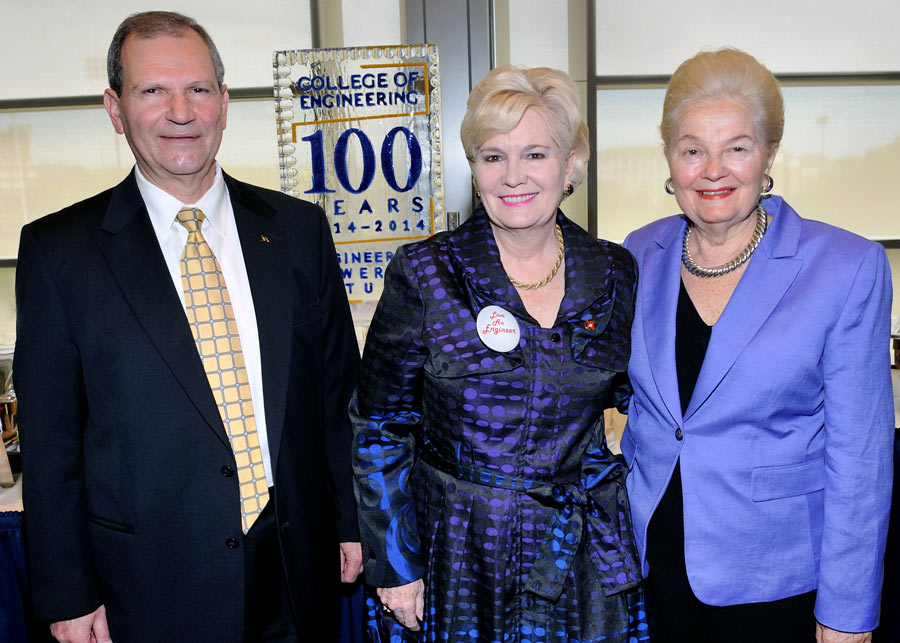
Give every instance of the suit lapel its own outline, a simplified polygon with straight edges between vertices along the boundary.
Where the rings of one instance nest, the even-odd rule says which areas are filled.
[[[100,245],[100,250],[129,305],[155,347],[201,415],[219,439],[227,445],[228,441],[179,298],[179,294],[175,289],[133,175],[115,188],[101,229],[109,236]]]
[[[290,267],[292,263],[286,239],[279,226],[275,210],[243,184],[225,174],[225,179],[232,205],[253,300],[258,330],[265,408],[267,436],[273,468],[277,468],[277,458],[283,430],[288,381],[292,325],[292,299]]]
[[[675,362],[675,322],[680,280],[680,246],[678,242],[682,237],[685,223],[678,219],[676,224],[661,231],[652,244],[648,244],[642,261],[638,278],[642,284],[640,288],[645,345],[653,376],[659,395],[675,423],[680,424],[682,416]]]
[[[772,313],[796,277],[802,265],[802,260],[796,257],[801,228],[801,219],[778,197],[772,197],[763,203],[773,218],[768,231],[750,261],[723,313],[713,329],[706,355],[689,405],[685,416],[686,420],[697,411],[727,374],[738,357]]]

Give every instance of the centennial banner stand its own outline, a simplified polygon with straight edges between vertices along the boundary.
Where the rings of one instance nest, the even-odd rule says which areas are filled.
[[[440,90],[437,47],[431,45],[277,51],[273,54],[275,103],[282,192],[317,203],[326,211],[357,327],[367,325],[382,290],[384,271],[397,246],[446,229],[442,185]]]

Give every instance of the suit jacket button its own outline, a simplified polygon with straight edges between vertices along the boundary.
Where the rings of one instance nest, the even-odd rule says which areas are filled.
[[[683,433],[681,428],[677,428],[675,432],[675,436],[676,440],[681,441],[683,438]]]
[[[235,472],[233,468],[227,465],[223,465],[221,468],[221,472],[223,476],[228,477],[233,477]]]
[[[561,336],[558,332],[554,332],[551,336],[551,340],[555,343],[557,343],[561,341]]]
[[[238,548],[240,544],[237,538],[228,538],[225,542],[226,547],[230,549],[234,549]]]

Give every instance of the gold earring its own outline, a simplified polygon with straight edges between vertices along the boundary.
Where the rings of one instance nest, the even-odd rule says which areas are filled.
[[[566,197],[571,196],[574,192],[575,188],[574,187],[570,182],[566,187],[563,192],[564,197]]]

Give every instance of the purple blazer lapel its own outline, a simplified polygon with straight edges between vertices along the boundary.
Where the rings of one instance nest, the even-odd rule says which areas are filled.
[[[684,418],[688,419],[701,407],[728,372],[741,353],[770,316],[798,274],[803,262],[796,255],[802,223],[798,215],[778,197],[771,197],[763,203],[773,219],[764,238],[748,265],[724,311],[714,327],[700,373]]]
[[[644,282],[640,287],[644,338],[647,355],[651,363],[651,372],[660,397],[676,424],[681,424],[682,417],[675,362],[675,318],[680,282],[680,240],[683,234],[684,222],[679,220],[675,226],[665,229],[646,248],[640,264],[639,282]]]

